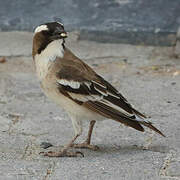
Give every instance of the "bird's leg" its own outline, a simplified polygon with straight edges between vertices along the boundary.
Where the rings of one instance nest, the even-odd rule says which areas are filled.
[[[93,150],[97,150],[100,148],[98,146],[92,145],[90,144],[91,138],[92,133],[93,129],[94,126],[96,121],[92,120],[90,123],[88,134],[87,138],[83,143],[77,144],[72,143],[71,147],[78,148],[87,148]]]
[[[45,155],[43,156],[54,157],[77,157],[79,155],[84,156],[82,152],[78,151],[74,152],[67,151],[71,146],[72,148],[72,145],[79,135],[78,133],[77,135],[73,137],[73,138],[70,142],[70,143],[65,146],[64,147],[64,148],[59,151],[55,152],[51,151],[47,152],[43,152],[39,153]]]

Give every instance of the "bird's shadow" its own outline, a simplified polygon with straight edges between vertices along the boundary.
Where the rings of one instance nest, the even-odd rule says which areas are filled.
[[[165,153],[169,152],[169,147],[167,146],[161,146],[159,145],[151,146],[147,148],[146,148],[142,146],[133,145],[119,146],[102,145],[98,145],[99,147],[100,148],[96,151],[93,151],[94,153],[88,151],[91,151],[86,149],[86,153],[92,154],[93,156],[95,155],[102,154],[100,155],[105,154],[128,154],[141,153],[145,151],[157,152],[161,153]]]
[[[157,145],[147,147],[149,148],[142,147],[144,146],[132,145],[126,145],[120,146],[110,144],[112,145],[110,145],[98,144],[99,149],[95,151],[88,149],[75,148],[71,148],[72,151],[81,151],[85,156],[86,157],[97,157],[105,155],[111,155],[109,156],[116,154],[117,156],[117,154],[121,155],[132,154],[144,153],[146,151],[156,152],[161,153],[165,153],[169,152],[169,147],[167,146],[163,146]],[[49,151],[54,150],[56,151],[63,148],[63,146],[53,146],[51,147],[46,149],[45,151]]]

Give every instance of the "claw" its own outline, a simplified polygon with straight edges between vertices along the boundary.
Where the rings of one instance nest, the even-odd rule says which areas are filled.
[[[76,151],[77,156],[79,153],[83,158],[84,156],[84,154],[82,152],[78,151]]]

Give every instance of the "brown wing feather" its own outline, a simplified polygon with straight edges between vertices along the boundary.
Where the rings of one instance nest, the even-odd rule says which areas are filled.
[[[95,102],[89,101],[85,103],[82,105],[92,110],[93,111],[98,113],[106,117],[107,118],[109,118],[122,123],[133,128],[134,128],[139,131],[144,131],[144,128],[140,125],[138,121],[135,120],[128,117],[121,116],[123,115],[119,113],[121,112],[119,112],[110,107],[103,104],[99,102]]]
[[[163,136],[164,137],[166,137],[163,133],[154,126],[153,126],[151,122],[142,121],[139,123],[149,128],[159,134]]]
[[[108,91],[109,91],[113,94],[119,97],[120,99],[115,98],[111,96],[106,97],[106,99],[113,103],[113,104],[117,105],[126,111],[130,113],[135,114],[140,117],[144,118],[148,118],[146,116],[135,109],[131,106],[125,97],[121,94],[109,83],[101,77],[102,76],[97,75],[98,79],[102,82],[102,84],[106,85]]]

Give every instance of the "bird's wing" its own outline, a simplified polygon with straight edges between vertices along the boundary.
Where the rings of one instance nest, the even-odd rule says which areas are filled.
[[[95,73],[90,67],[83,62],[77,58],[77,60],[72,62],[67,63],[67,60],[65,63],[61,63],[61,69],[57,72],[56,77],[56,81],[60,92],[74,101],[79,104],[91,110],[104,116],[104,117],[112,119],[134,128],[140,131],[144,131],[144,129],[141,125],[141,121],[144,122],[145,115],[144,115],[133,108],[128,102],[111,84],[106,81],[100,76]],[[153,127],[152,129],[161,134],[159,130]],[[150,126],[148,121],[148,127]]]

